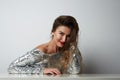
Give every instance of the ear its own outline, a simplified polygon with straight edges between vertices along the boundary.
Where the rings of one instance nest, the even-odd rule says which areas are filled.
[[[54,32],[51,33],[52,39],[54,36]]]
[[[53,37],[54,33],[54,32],[52,32],[51,34]]]
[[[53,37],[54,33],[54,32],[52,32],[51,34]]]

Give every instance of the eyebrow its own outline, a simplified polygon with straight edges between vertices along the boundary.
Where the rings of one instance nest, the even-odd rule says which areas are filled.
[[[60,33],[65,34],[64,32],[60,31],[59,30]],[[70,36],[70,34],[67,34],[67,36]]]

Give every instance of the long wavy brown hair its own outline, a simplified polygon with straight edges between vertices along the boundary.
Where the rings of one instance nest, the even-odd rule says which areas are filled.
[[[63,15],[58,17],[57,17],[54,22],[53,25],[52,31],[50,32],[54,32],[59,26],[65,26],[71,29],[70,38],[68,42],[66,43],[65,44],[62,48],[59,48],[59,52],[62,53],[63,53],[63,57],[59,58],[61,59],[59,60],[62,66],[62,71],[60,72],[64,73],[68,72],[66,71],[69,65],[68,65],[72,54],[73,56],[75,49],[76,48],[77,48],[78,41],[78,37],[79,27],[77,22],[75,18],[71,16],[67,15]],[[79,69],[81,69],[80,72],[81,70],[80,74],[82,71],[82,55],[81,58],[80,62],[81,66],[80,64],[81,68]],[[73,49],[71,49],[71,45],[72,46],[76,47]],[[79,51],[80,55],[81,55],[81,54]]]

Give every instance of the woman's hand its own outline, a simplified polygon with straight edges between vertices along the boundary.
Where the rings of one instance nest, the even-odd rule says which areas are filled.
[[[48,75],[61,75],[61,72],[56,68],[46,68],[43,70],[43,74]]]

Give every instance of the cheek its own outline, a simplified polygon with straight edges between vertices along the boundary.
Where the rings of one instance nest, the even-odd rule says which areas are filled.
[[[61,40],[63,38],[59,35],[56,36],[57,40]]]
[[[62,38],[59,34],[55,34],[54,37],[54,39],[59,40]]]

